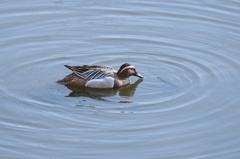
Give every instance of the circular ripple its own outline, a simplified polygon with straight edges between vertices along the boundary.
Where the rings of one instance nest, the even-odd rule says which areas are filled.
[[[2,72],[6,78],[4,85],[5,94],[9,96],[5,98],[12,98],[38,105],[45,105],[54,107],[60,105],[66,99],[59,96],[69,96],[69,90],[62,86],[53,82],[71,72],[62,66],[65,64],[76,65],[82,65],[87,63],[83,62],[92,59],[90,64],[107,65],[118,69],[121,64],[127,62],[134,65],[139,73],[146,77],[144,80],[133,88],[126,87],[107,92],[101,92],[99,97],[99,91],[92,91],[84,90],[88,93],[74,95],[82,98],[76,104],[76,99],[69,103],[82,106],[93,107],[99,111],[116,112],[124,112],[123,109],[127,112],[152,113],[167,111],[183,108],[193,104],[204,100],[212,95],[215,88],[214,81],[226,84],[231,82],[230,78],[237,78],[238,68],[239,64],[235,61],[225,56],[221,56],[209,51],[203,50],[194,50],[190,48],[177,46],[175,45],[173,50],[178,50],[178,53],[150,52],[129,52],[125,49],[115,52],[111,52],[107,49],[102,49],[96,53],[81,54],[75,53],[70,56],[61,57],[61,54],[53,56],[43,57],[31,57],[35,60],[27,60],[21,63],[9,66],[6,72]],[[42,97],[41,93],[45,95],[47,91],[52,98]],[[131,77],[132,85],[138,80],[134,77]],[[22,85],[27,82],[24,93],[22,91]],[[169,47],[170,44],[165,43],[162,47]],[[120,92],[129,91],[132,93],[126,94]],[[113,108],[110,103],[115,103]],[[206,51],[205,55],[200,51]],[[25,56],[31,59],[27,53]],[[109,107],[105,105],[109,101]],[[6,84],[11,82],[11,86]],[[128,105],[123,107],[123,103]],[[150,105],[153,109],[148,109]]]
[[[19,149],[23,153],[31,151],[33,156],[41,156],[44,150],[50,150],[55,155],[74,154],[79,156],[78,152],[86,152],[86,158],[93,154],[92,158],[117,152],[127,152],[147,158],[156,158],[159,154],[167,158],[196,158],[200,156],[220,156],[227,158],[231,155],[239,154],[239,142],[236,137],[239,123],[237,110],[239,103],[238,99],[240,74],[239,38],[239,12],[238,3],[233,1],[216,3],[212,2],[185,1],[180,3],[147,1],[143,2],[114,3],[90,2],[82,3],[74,2],[56,1],[47,3],[34,2],[34,3],[11,5],[7,2],[7,7],[2,8],[1,21],[1,30],[4,36],[0,44],[1,54],[5,56],[0,61],[2,65],[0,73],[1,78],[0,83],[1,100],[3,99],[2,109],[3,144],[6,142],[5,151],[20,154]],[[82,89],[75,87],[65,87],[54,82],[71,72],[62,65],[73,65],[94,64],[111,66],[117,69],[125,62],[133,64],[139,73],[146,77],[142,81],[138,81],[136,77],[131,77],[131,85],[120,89],[102,90]],[[129,152],[129,145],[133,147],[141,145],[146,147]],[[218,145],[214,143],[225,143]],[[79,147],[75,145],[85,145]]]

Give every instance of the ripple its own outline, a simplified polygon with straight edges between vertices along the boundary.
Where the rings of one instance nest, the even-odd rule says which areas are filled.
[[[17,143],[25,143],[21,150],[27,147],[26,152],[34,149],[35,155],[42,156],[42,151],[51,149],[55,155],[64,151],[68,154],[77,154],[80,148],[87,158],[99,156],[110,157],[116,152],[128,152],[141,157],[149,158],[149,153],[153,159],[160,156],[164,158],[197,158],[205,157],[224,158],[235,157],[234,153],[239,154],[239,144],[237,128],[239,121],[239,102],[238,98],[240,74],[239,35],[239,15],[238,2],[232,1],[218,3],[193,1],[174,2],[138,1],[111,3],[99,2],[76,2],[54,1],[48,3],[44,2],[26,3],[20,5],[5,3],[6,7],[2,8],[1,22],[2,39],[0,45],[2,55],[0,73],[1,78],[0,87],[2,106],[1,123],[4,133],[3,140],[6,145],[2,151],[20,154]],[[137,71],[145,77],[143,81],[131,76],[131,85],[118,89],[104,90],[94,90],[76,87],[70,88],[54,82],[71,72],[62,65],[74,65],[93,64],[110,66],[117,69],[125,62],[130,63],[136,67]],[[129,145],[136,148],[129,151]],[[216,143],[224,143],[217,146]]]
[[[38,89],[51,78],[52,82],[57,80],[56,75],[60,73],[64,76],[63,72],[60,70],[68,71],[61,65],[72,63],[72,65],[79,64],[78,60],[83,61],[91,58],[92,64],[110,64],[107,66],[112,66],[117,69],[121,65],[117,61],[129,62],[136,66],[137,70],[147,78],[141,83],[137,89],[140,90],[131,98],[127,98],[118,95],[114,97],[103,97],[104,101],[113,101],[121,103],[128,103],[127,108],[133,109],[135,113],[155,113],[167,111],[173,111],[177,109],[183,108],[202,101],[211,96],[214,92],[210,89],[204,89],[212,86],[212,79],[221,82],[229,81],[230,85],[229,77],[233,78],[238,78],[237,74],[238,70],[236,69],[239,64],[235,61],[225,56],[217,55],[214,53],[208,51],[207,54],[203,54],[194,50],[182,47],[178,48],[175,45],[173,48],[185,53],[184,55],[176,53],[169,55],[165,53],[153,52],[148,52],[148,57],[138,55],[140,54],[144,55],[144,52],[123,52],[120,50],[114,53],[108,50],[98,51],[98,53],[85,54],[81,55],[76,53],[66,57],[61,57],[58,55],[41,58],[32,57],[36,60],[27,61],[10,67],[4,76],[7,82],[13,83],[10,88],[5,88],[5,93],[14,98],[24,99],[21,92],[13,91],[21,86],[17,83],[24,83],[25,80],[32,81],[31,90],[26,94],[25,103],[34,103],[38,105],[45,105],[53,107],[59,104],[55,99],[58,98],[55,94],[53,100],[46,100],[39,98],[41,96],[34,90]],[[97,110],[108,110],[108,112],[114,112],[118,113],[119,109],[123,108],[121,104],[113,108],[105,108],[105,103],[103,102],[96,105]],[[40,77],[44,74],[50,76],[42,80]],[[19,79],[15,76],[24,76],[28,78]],[[44,65],[48,65],[51,69],[47,69]],[[153,108],[160,105],[162,105],[158,109]],[[59,71],[52,71],[55,67]],[[10,74],[7,72],[15,72],[14,74]],[[152,109],[149,109],[149,105],[153,107]],[[66,92],[66,90],[61,90],[62,92]],[[174,106],[173,102],[178,104]],[[223,69],[228,67],[228,70]],[[98,98],[93,99],[98,101]],[[51,74],[54,72],[57,74]]]

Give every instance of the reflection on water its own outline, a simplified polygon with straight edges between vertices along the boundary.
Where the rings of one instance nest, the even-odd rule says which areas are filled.
[[[134,96],[136,90],[138,86],[143,80],[144,79],[140,78],[135,83],[127,85],[127,86],[122,87],[118,88],[104,89],[97,89],[85,87],[73,85],[65,85],[66,87],[72,91],[67,97],[88,97],[96,100],[109,101],[110,103],[110,100],[107,100],[103,98],[105,97],[109,97],[114,96],[118,94],[120,96],[130,97]],[[118,101],[121,103],[124,101]]]

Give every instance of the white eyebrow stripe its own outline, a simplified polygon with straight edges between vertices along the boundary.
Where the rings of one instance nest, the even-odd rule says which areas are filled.
[[[134,68],[135,70],[135,67],[133,66],[128,66],[123,69]]]
[[[128,66],[124,68],[120,71],[120,73],[126,69],[132,68],[135,69],[135,67],[133,66]]]

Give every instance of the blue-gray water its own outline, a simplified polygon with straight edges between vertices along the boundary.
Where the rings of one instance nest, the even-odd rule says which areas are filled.
[[[14,0],[1,2],[0,13],[0,66],[0,158],[7,159],[40,159],[44,158],[59,159],[152,159],[235,159],[240,157],[240,97],[240,1],[230,0],[194,1],[190,0],[176,1],[141,0],[121,1],[79,1],[51,0],[21,1]],[[117,69],[125,62],[130,63],[136,67],[137,71],[145,77],[143,81],[138,81],[136,77],[131,77],[131,85],[120,89],[108,90],[96,90],[73,87],[68,88],[55,82],[71,72],[62,65],[73,65],[94,64],[111,66]]]

